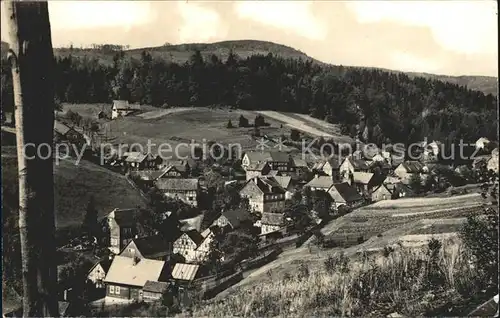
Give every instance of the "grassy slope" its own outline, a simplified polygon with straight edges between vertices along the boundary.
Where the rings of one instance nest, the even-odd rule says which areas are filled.
[[[307,259],[310,266],[315,267],[321,266],[322,262],[327,258],[329,253],[338,252],[342,250],[348,255],[355,255],[363,250],[372,249],[379,250],[404,238],[405,235],[426,234],[439,235],[455,231],[465,216],[477,208],[466,208],[459,210],[449,210],[453,208],[471,206],[479,206],[484,202],[479,194],[472,194],[445,198],[435,198],[429,199],[423,198],[394,200],[377,203],[360,209],[330,222],[322,230],[326,237],[347,248],[335,248],[324,250],[317,250],[311,254],[306,246],[313,240],[307,242],[300,248],[287,251],[280,255],[278,259],[262,267],[251,274],[235,286],[230,288],[215,298],[221,299],[239,289],[248,290],[269,280],[269,272],[280,273],[295,272],[302,260]],[[393,217],[394,214],[417,212],[425,212],[408,217]],[[357,246],[357,240],[362,235],[367,242]],[[421,237],[426,240],[431,237]],[[377,237],[378,233],[383,236]]]
[[[77,167],[72,161],[62,161],[59,165],[55,166],[55,194],[56,216],[56,225],[60,228],[71,225],[78,225],[82,222],[86,207],[90,196],[94,196],[96,203],[96,207],[101,216],[109,212],[114,208],[126,208],[135,207],[138,205],[144,206],[145,203],[140,195],[126,180],[123,176],[83,160]],[[17,160],[15,154],[15,149],[11,147],[2,146],[2,185],[8,184],[10,185],[17,184]]]
[[[191,140],[198,142],[213,140],[225,144],[240,144],[243,150],[255,150],[259,143],[250,136],[254,128],[237,128],[239,115],[244,115],[252,123],[257,113],[249,111],[220,109],[212,109],[203,107],[185,109],[178,111],[164,112],[163,116],[152,116],[148,118],[150,114],[156,115],[161,114],[162,110],[151,110],[138,116],[130,116],[111,121],[101,121],[101,135],[105,136],[105,129],[108,137],[114,143],[124,143],[128,144],[139,143],[145,147],[150,139],[152,145],[151,150],[156,152],[158,144],[167,143],[174,149],[181,142],[190,144]],[[289,137],[290,129],[285,125],[281,128],[282,123],[270,118],[265,119],[271,126],[260,128],[261,134],[278,137],[284,134]],[[91,105],[64,105],[64,109],[70,109],[84,115],[92,113],[94,108],[99,107]],[[179,149],[180,155],[186,155],[187,147],[183,146]],[[225,127],[230,119],[235,128],[229,129]],[[170,155],[166,151],[164,155]]]
[[[178,63],[183,63],[187,61],[194,50],[198,48],[204,57],[208,57],[214,54],[225,60],[232,48],[234,53],[243,58],[256,54],[264,54],[271,53],[288,58],[300,58],[313,61],[317,63],[326,64],[309,57],[304,53],[287,46],[271,42],[252,40],[241,40],[239,41],[227,41],[212,43],[198,43],[163,46],[129,50],[127,53],[135,58],[139,58],[142,50],[147,50],[155,57]],[[451,76],[412,72],[405,72],[410,76],[420,76],[435,79],[469,87],[470,89],[477,90],[497,95],[497,91],[498,83],[497,78],[486,76]],[[55,49],[55,56],[67,56],[71,53],[75,57],[89,56],[98,58],[102,62],[107,64],[112,62],[114,53],[108,53],[91,49],[75,49],[71,51],[65,48],[59,48]],[[5,56],[9,46],[4,42],[2,42],[1,51],[1,57]]]

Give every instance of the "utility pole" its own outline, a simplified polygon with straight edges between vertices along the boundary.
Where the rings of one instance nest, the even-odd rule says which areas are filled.
[[[59,316],[57,297],[57,270],[55,262],[55,237],[53,155],[54,95],[53,78],[54,64],[48,8],[48,3],[44,1],[30,2],[9,0],[4,3],[10,41],[9,60],[12,67],[14,98],[19,181],[19,223],[22,263],[23,301],[23,317],[38,317]]]

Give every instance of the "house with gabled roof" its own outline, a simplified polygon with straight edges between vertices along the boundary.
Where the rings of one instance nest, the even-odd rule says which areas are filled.
[[[163,171],[159,178],[187,178],[189,174],[189,170],[183,165],[168,165],[165,169],[161,170]]]
[[[406,161],[402,163],[394,170],[395,175],[399,177],[403,183],[408,184],[413,175],[417,175],[421,176],[424,172],[424,166],[421,162],[417,161]]]
[[[275,176],[273,177],[282,188],[286,191],[285,194],[285,199],[291,199],[294,191],[295,191],[295,180],[290,176]]]
[[[363,204],[364,200],[357,190],[352,186],[345,182],[341,183],[336,183],[331,186],[326,192],[332,197],[333,201],[333,206],[336,210],[341,206],[347,206],[353,208],[357,207]]]
[[[132,114],[137,112],[141,110],[141,108],[139,104],[131,104],[126,100],[113,100],[111,119],[115,119],[119,117],[124,117]]]
[[[475,143],[476,150],[477,149],[484,149],[490,142],[490,140],[488,138],[484,137],[480,137]]]
[[[160,178],[155,183],[156,187],[162,192],[164,196],[180,200],[186,203],[196,207],[198,204],[198,197],[200,189],[199,180],[195,178],[190,178],[186,179],[180,178],[181,179],[173,178]]]
[[[171,274],[172,279],[181,283],[190,282],[198,278],[200,266],[195,264],[177,263],[174,267],[172,271],[172,276]]]
[[[268,174],[272,171],[270,165],[266,162],[260,162],[258,163],[252,163],[245,168],[246,176],[246,180],[249,180],[255,177],[263,176]]]
[[[350,184],[356,188],[359,193],[366,195],[370,194],[373,188],[378,186],[384,182],[385,176],[368,172],[354,172],[351,179],[345,180]]]
[[[144,302],[156,302],[161,300],[164,295],[170,292],[173,292],[173,286],[171,282],[163,282],[148,280],[142,289],[143,296],[142,298]]]
[[[164,261],[145,259],[141,259],[137,257],[132,258],[116,255],[113,260],[104,281],[106,288],[106,297],[116,298],[132,302],[133,301],[142,301],[142,290],[147,281],[167,281],[169,273]]]
[[[92,268],[89,271],[86,278],[88,282],[92,282],[92,284],[96,287],[94,288],[100,289],[105,287],[104,282],[105,277],[109,270],[112,261],[112,257],[107,257],[103,259],[94,264]]]
[[[167,256],[171,251],[171,244],[158,235],[152,235],[152,236],[137,238],[132,239],[126,247],[120,252],[119,256],[131,257],[131,258],[135,257],[160,260],[165,260]]]
[[[389,189],[387,185],[388,184],[381,184],[378,188],[374,189],[374,190],[371,194],[371,201],[373,202],[377,202],[383,200],[388,200],[392,199],[392,193]]]
[[[256,177],[248,180],[239,192],[241,197],[248,198],[250,206],[253,210],[262,213],[264,212],[279,211],[283,210],[285,206],[285,195],[286,191],[280,185],[273,177],[267,177]]]
[[[139,212],[136,208],[132,209],[120,209],[116,208],[105,217],[105,221],[109,229],[109,248],[111,252],[117,254],[134,238],[138,231],[137,226],[137,217]]]
[[[215,237],[213,232],[208,233],[205,237],[199,232],[196,230],[189,230],[191,231],[184,232],[178,239],[174,241],[173,246],[173,253],[182,255],[186,260],[188,262],[201,262],[205,261],[210,251],[211,243]]]
[[[293,162],[291,157],[288,153],[276,151],[268,152],[251,151],[247,152],[243,155],[241,166],[245,169],[252,164],[263,163],[268,163],[271,169],[284,172],[289,172],[294,171]]]
[[[161,157],[152,155],[151,153],[131,152],[125,152],[122,157],[123,164],[131,170],[140,170],[156,168],[160,165],[162,161]]]
[[[305,183],[304,187],[310,187],[312,191],[320,190],[324,191],[328,191],[328,190],[334,183],[331,177],[329,176],[315,176],[315,178],[314,178],[306,184]]]
[[[264,212],[262,215],[260,222],[261,226],[261,235],[264,235],[275,232],[280,231],[286,226],[285,217],[283,213],[276,213]]]
[[[79,133],[78,131],[64,123],[58,120],[54,120],[54,137],[57,142],[62,141],[66,141],[70,143],[78,144],[85,143],[89,144],[83,134]]]
[[[220,216],[212,223],[212,226],[217,226],[222,229],[228,227],[232,230],[234,230],[245,224],[252,225],[252,216],[246,210],[241,208],[231,209],[222,211]]]
[[[361,159],[357,159],[352,156],[348,156],[350,157],[345,158],[339,168],[339,174],[341,179],[343,179],[347,177],[355,172],[369,172],[370,168],[369,162],[368,164],[366,160]]]

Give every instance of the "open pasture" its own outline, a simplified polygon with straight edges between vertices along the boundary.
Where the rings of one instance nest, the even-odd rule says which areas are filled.
[[[133,208],[139,206],[145,206],[145,202],[138,192],[128,183],[124,176],[110,171],[102,167],[86,161],[81,161],[77,166],[73,160],[61,160],[59,164],[54,166],[54,184],[55,207],[56,227],[61,228],[68,226],[76,226],[80,225],[84,217],[89,198],[94,196],[96,208],[100,216],[103,216],[115,208]],[[5,152],[2,146],[2,188],[7,187],[17,187],[17,157],[13,151],[8,146]]]
[[[256,150],[259,144],[252,134],[255,129],[251,127],[239,128],[238,123],[240,115],[245,116],[252,124],[257,113],[246,111],[202,107],[196,108],[155,109],[135,116],[124,117],[102,123],[100,132],[101,142],[109,142],[113,144],[140,144],[147,151],[148,140],[151,145],[150,151],[158,153],[159,144],[165,144],[162,148],[162,153],[165,158],[188,155],[196,143],[214,141],[226,145],[240,145],[242,150]],[[289,136],[291,130],[280,122],[270,119],[265,119],[271,126],[259,127],[261,134],[276,140],[282,135]],[[270,140],[267,144],[269,150],[276,148],[277,143]],[[294,148],[282,147],[283,151],[292,151]],[[228,121],[232,122],[233,128],[227,128]],[[93,113],[91,109],[82,113]],[[95,106],[89,107],[95,111]],[[77,111],[78,107],[72,107]]]
[[[477,194],[471,194],[447,198],[434,198],[430,199],[420,198],[387,201],[382,204],[381,202],[358,209],[328,224],[322,231],[328,238],[343,246],[351,246],[390,230],[399,228],[403,226],[408,226],[408,231],[414,230],[418,232],[411,234],[429,234],[428,231],[439,233],[443,232],[443,230],[451,228],[455,229],[459,227],[457,224],[462,221],[450,221],[442,223],[447,225],[438,225],[434,228],[428,227],[427,230],[422,232],[421,227],[414,224],[424,219],[462,219],[473,213],[481,213],[483,203],[481,196]],[[419,204],[411,205],[412,201],[419,202]],[[400,204],[396,201],[402,201]],[[448,224],[454,224],[452,227]]]

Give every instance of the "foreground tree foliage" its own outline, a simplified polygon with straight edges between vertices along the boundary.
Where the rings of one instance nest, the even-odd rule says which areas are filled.
[[[484,186],[482,196],[490,199],[490,204],[487,204],[484,209],[484,214],[478,215],[472,215],[467,218],[467,222],[461,230],[461,237],[465,245],[473,256],[473,264],[478,268],[479,275],[478,279],[486,283],[486,287],[498,287],[498,238],[499,226],[498,203],[498,187],[496,183],[493,187]]]
[[[177,106],[191,106],[230,105],[245,109],[264,109],[305,113],[332,123],[340,123],[344,132],[377,142],[385,141],[387,137],[393,142],[410,142],[419,141],[426,137],[448,143],[462,138],[468,141],[476,140],[480,136],[496,139],[496,97],[448,83],[421,78],[411,78],[403,74],[397,74],[379,70],[337,66],[325,66],[298,59],[285,59],[272,54],[251,56],[245,59],[239,59],[232,52],[224,62],[214,55],[205,60],[199,51],[194,52],[190,60],[183,64],[168,63],[162,60],[153,58],[147,51],[143,52],[140,59],[131,59],[122,51],[117,51],[111,65],[105,65],[89,55],[84,58],[70,56],[57,58],[55,77],[56,83],[56,98],[62,102],[75,103],[108,103],[115,98],[162,107]],[[11,76],[2,62],[2,109],[12,109]],[[248,126],[248,120],[240,118],[238,126]]]

